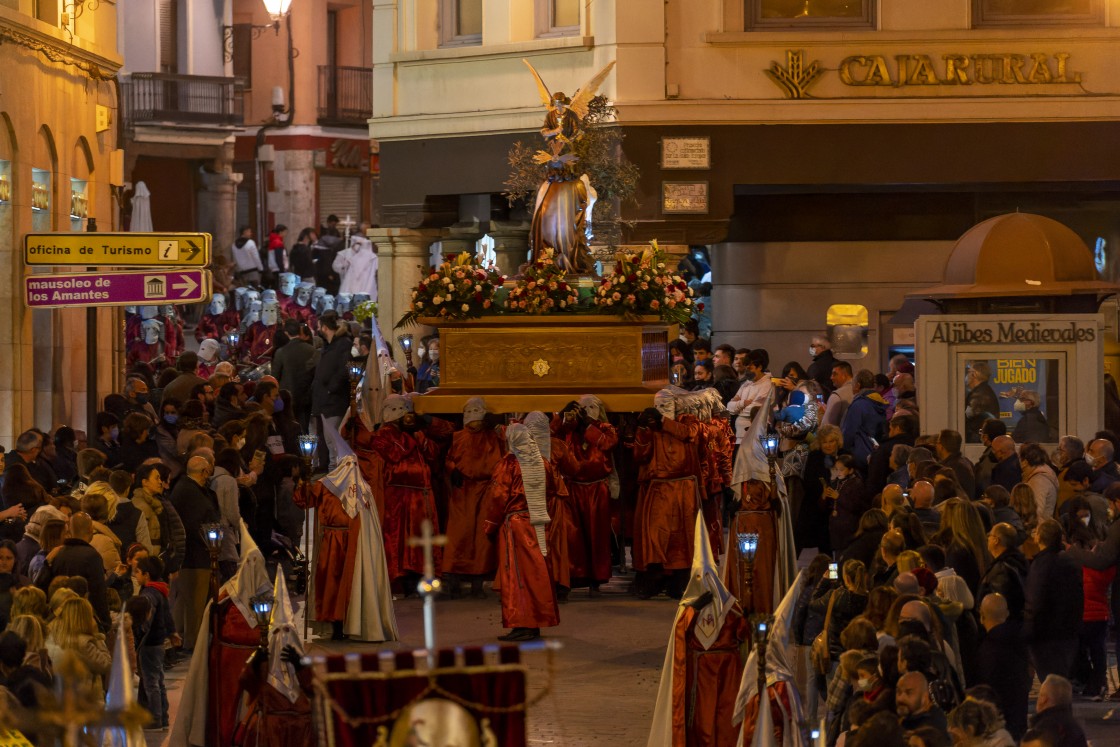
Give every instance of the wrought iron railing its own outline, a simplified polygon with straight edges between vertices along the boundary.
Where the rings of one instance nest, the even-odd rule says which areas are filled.
[[[338,66],[319,66],[318,91],[318,119],[320,124],[364,125],[372,115],[372,69],[360,67]]]
[[[130,127],[137,123],[163,122],[220,125],[240,125],[244,122],[243,107],[244,82],[239,78],[183,75],[137,72],[123,78],[122,85],[125,125]]]

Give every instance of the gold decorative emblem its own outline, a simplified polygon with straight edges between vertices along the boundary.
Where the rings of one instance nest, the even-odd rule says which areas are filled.
[[[806,66],[804,60],[804,52],[800,50],[787,50],[787,66],[783,67],[776,61],[772,62],[770,68],[764,71],[785,93],[787,98],[794,99],[808,98],[808,89],[823,73],[820,62],[815,60]]]
[[[549,362],[542,358],[539,358],[532,363],[532,370],[535,375],[539,377],[544,377],[549,373],[551,368]]]

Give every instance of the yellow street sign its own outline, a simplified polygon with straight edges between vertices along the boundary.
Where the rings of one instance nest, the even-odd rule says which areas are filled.
[[[206,233],[158,233],[107,232],[103,233],[50,233],[26,234],[24,238],[24,260],[27,265],[101,267],[206,267],[211,260],[211,235]]]

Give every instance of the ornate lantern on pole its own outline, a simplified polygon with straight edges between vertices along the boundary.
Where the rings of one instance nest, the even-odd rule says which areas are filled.
[[[776,477],[777,469],[777,461],[780,455],[780,439],[777,433],[770,432],[759,436],[759,440],[768,463],[770,480],[770,496],[772,504],[777,500],[777,481]]]
[[[219,556],[224,538],[224,529],[221,523],[205,523],[201,528],[209,556],[211,573],[210,584],[210,593],[213,603],[217,603],[220,586]]]
[[[359,362],[355,361],[350,363],[348,370],[350,383],[350,398],[352,402],[356,399],[357,389],[364,372],[363,365]]]
[[[297,437],[298,445],[300,456],[305,466],[310,474],[313,459],[318,447],[318,435],[313,434],[302,434]]]
[[[752,616],[753,641],[757,656],[757,684],[759,701],[761,709],[762,698],[767,689],[766,658],[768,640],[774,616],[761,614]]]
[[[273,609],[274,601],[272,594],[266,592],[249,598],[252,608],[257,620],[257,624],[260,634],[260,647],[267,655],[268,647],[268,637],[271,615]]]
[[[759,541],[759,533],[740,533],[736,536],[742,567],[742,572],[747,592],[748,599],[740,601],[745,605],[750,604],[750,600],[753,596],[753,568]]]

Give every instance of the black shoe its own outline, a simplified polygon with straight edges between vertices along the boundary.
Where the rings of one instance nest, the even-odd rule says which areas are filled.
[[[566,603],[570,592],[570,588],[568,587],[557,585],[555,590],[556,592],[556,598],[558,603]]]
[[[519,628],[513,628],[510,632],[500,636],[498,636],[498,640],[510,642],[521,640],[522,631],[529,629],[517,627]]]
[[[343,625],[342,621],[332,621],[332,630],[331,641],[343,641],[347,639],[346,635],[343,631]]]
[[[589,598],[597,598],[601,596],[600,585],[598,584],[592,584],[589,589]]]
[[[480,578],[476,579],[472,579],[471,586],[471,591],[470,593],[473,598],[480,599],[487,599],[488,597],[484,587],[484,583],[483,579]]]

